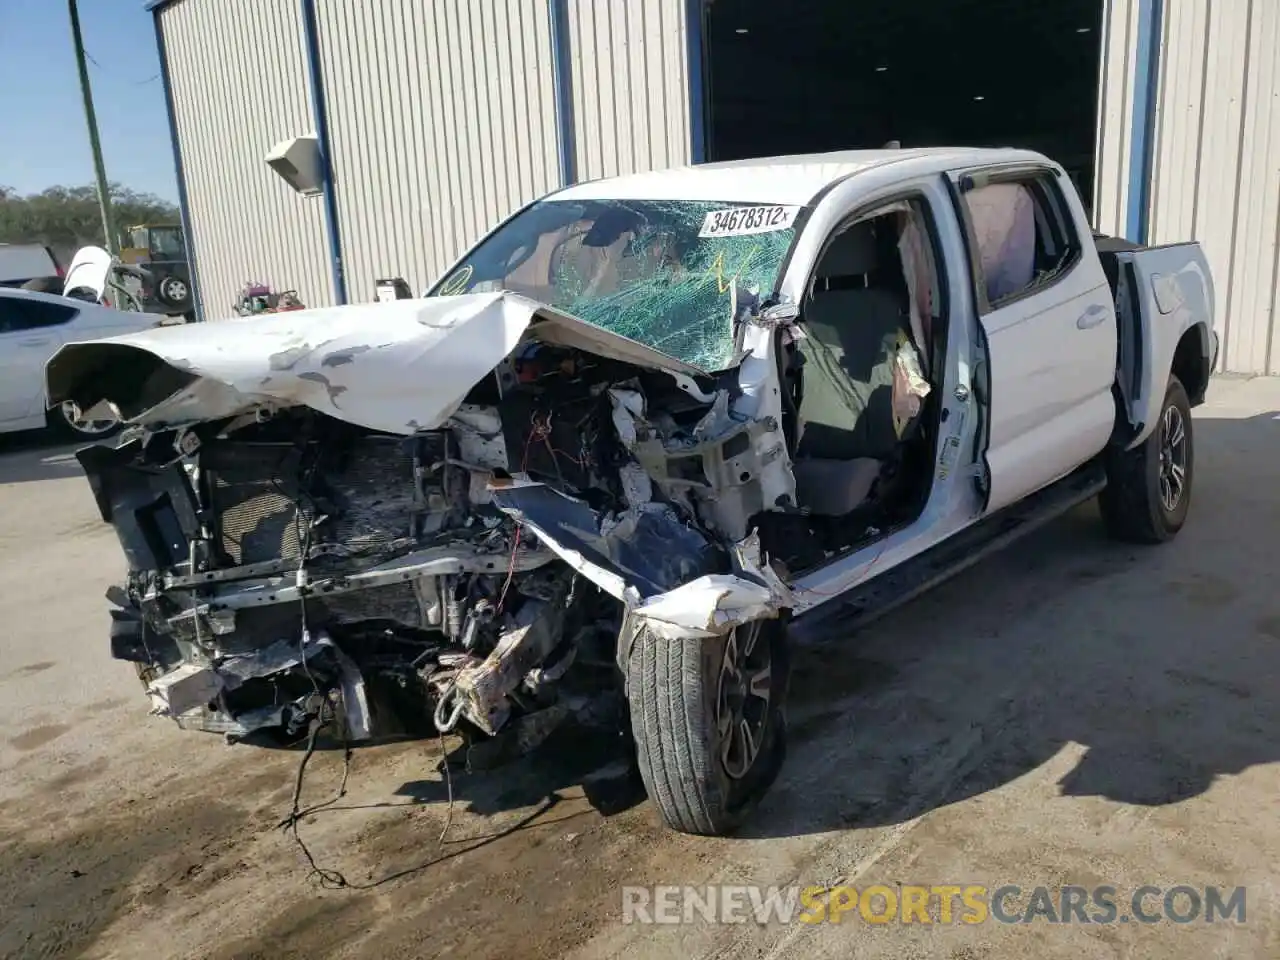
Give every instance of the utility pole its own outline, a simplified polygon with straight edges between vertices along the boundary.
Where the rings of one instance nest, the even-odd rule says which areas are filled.
[[[117,240],[110,203],[110,196],[89,79],[77,5],[77,0],[67,0],[75,53],[91,149],[93,157],[101,217],[105,240],[104,247],[113,254],[117,252]]]

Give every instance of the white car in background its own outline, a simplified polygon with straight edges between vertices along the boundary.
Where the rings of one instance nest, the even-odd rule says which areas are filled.
[[[68,438],[94,439],[106,436],[119,427],[116,417],[87,419],[72,403],[63,403],[47,411],[44,370],[47,362],[64,344],[135,332],[158,325],[165,317],[155,314],[123,311],[82,300],[18,289],[0,289],[0,433],[51,427]]]
[[[29,243],[17,244],[0,242],[0,288],[18,288],[35,289],[44,292],[57,292],[62,289],[63,271],[51,249],[43,244]]]

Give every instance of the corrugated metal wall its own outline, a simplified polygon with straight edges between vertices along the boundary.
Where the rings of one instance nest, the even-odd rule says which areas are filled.
[[[403,276],[416,294],[497,222],[529,201],[559,186],[549,12],[544,0],[437,0],[427,3],[407,3],[402,0],[316,0],[341,245],[350,301],[372,301],[377,277]]]
[[[371,299],[376,277],[400,274],[419,290],[499,218],[559,184],[551,27],[548,5],[540,0],[437,0],[427,5],[391,0],[317,0],[322,66],[327,94],[341,238],[351,300]],[[1245,373],[1280,373],[1275,332],[1280,260],[1280,73],[1275,52],[1280,35],[1280,5],[1266,0],[1164,0],[1149,223],[1154,244],[1195,237],[1205,245],[1217,281],[1221,369]],[[306,303],[333,301],[322,202],[296,196],[261,160],[275,141],[313,130],[298,0],[180,0],[160,10],[196,251],[197,285],[209,317],[227,316],[237,289],[249,278],[298,289]],[[681,0],[617,3],[600,0],[566,0],[578,179],[587,179],[690,162],[691,155],[685,6]],[[1094,211],[1098,229],[1122,236],[1126,229],[1141,0],[1105,0]]]
[[[182,0],[157,11],[164,35],[178,138],[182,153],[197,274],[195,282],[207,320],[230,316],[237,293],[247,280],[261,280],[279,289],[296,288],[305,304],[327,304],[333,301],[321,200],[300,198],[262,160],[277,141],[313,131],[298,0]]]
[[[1200,241],[1210,262],[1217,290],[1216,325],[1222,342],[1218,370],[1239,373],[1278,373],[1280,362],[1275,336],[1277,291],[1280,286],[1280,167],[1275,158],[1280,148],[1280,62],[1275,54],[1280,37],[1280,5],[1270,0],[1163,0],[1149,211],[1149,243],[1160,244],[1192,239]],[[1124,235],[1129,201],[1129,169],[1140,0],[1107,0],[1102,80],[1095,221],[1103,232]]]
[[[1151,214],[1151,241],[1159,244],[1193,236],[1202,242],[1211,264],[1217,288],[1217,327],[1222,341],[1220,368],[1237,373],[1276,373],[1280,367],[1275,338],[1280,230],[1280,114],[1280,5],[1273,0],[1166,0]]]
[[[1099,82],[1099,116],[1093,206],[1094,225],[1100,232],[1117,236],[1124,236],[1128,207],[1128,196],[1133,117],[1135,73],[1140,0],[1105,0],[1103,7],[1101,71]]]
[[[691,159],[685,6],[682,0],[647,0],[623,3],[610,0],[568,0],[578,180],[584,180],[687,164]]]

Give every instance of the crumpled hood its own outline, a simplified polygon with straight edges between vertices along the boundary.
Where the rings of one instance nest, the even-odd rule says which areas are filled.
[[[702,371],[629,339],[591,325],[518,294],[500,292],[331,307],[183,325],[64,345],[46,365],[47,395],[52,406],[71,399],[84,411],[106,401],[129,423],[174,425],[233,416],[264,405],[304,406],[366,428],[402,435],[437,427],[451,416],[473,386],[491,372],[531,331],[534,338],[677,374],[696,375]]]

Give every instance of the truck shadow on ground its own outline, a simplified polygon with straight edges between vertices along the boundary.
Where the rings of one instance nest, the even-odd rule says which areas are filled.
[[[793,659],[790,754],[777,784],[739,836],[778,837],[896,824],[1002,786],[1040,767],[1073,742],[1086,750],[1075,768],[1056,783],[1061,795],[1102,797],[1134,805],[1168,805],[1201,794],[1219,777],[1280,759],[1280,710],[1273,705],[1280,676],[1280,607],[1266,573],[1280,521],[1271,493],[1280,483],[1280,422],[1270,413],[1247,420],[1197,419],[1195,503],[1188,525],[1174,542],[1156,548],[1113,544],[1104,537],[1094,504],[1088,504],[853,637],[798,637]],[[454,797],[481,815],[528,806],[580,783],[583,774],[626,755],[620,742],[595,739],[589,749],[578,748],[571,724],[535,753],[503,768],[453,776]],[[398,793],[412,802],[443,801],[445,784],[434,778],[405,784]]]
[[[76,449],[87,444],[70,444],[49,431],[36,430],[0,435],[0,484],[12,484],[61,479],[69,477],[83,477],[83,471],[74,455]]]
[[[1280,418],[1270,412],[1247,420],[1196,418],[1195,500],[1187,525],[1175,541],[1156,547],[1130,547],[1105,541],[1094,504],[1087,505],[869,628],[854,640],[827,638],[796,650],[792,692],[792,750],[778,784],[742,834],[761,838],[896,824],[1006,785],[1046,763],[1070,743],[1083,748],[1083,757],[1056,785],[1062,796],[1094,796],[1142,806],[1173,804],[1205,792],[1220,777],[1280,760],[1280,606],[1269,571],[1280,522],[1274,491],[1280,483]]]
[[[797,628],[790,699],[790,752],[778,783],[738,836],[764,839],[896,824],[1005,785],[1041,766],[1072,742],[1085,748],[1083,758],[1056,786],[1062,795],[1102,797],[1135,805],[1168,805],[1202,793],[1219,777],[1280,759],[1280,714],[1274,694],[1280,679],[1280,606],[1267,575],[1280,514],[1270,492],[1280,486],[1280,422],[1268,414],[1246,420],[1196,419],[1195,503],[1187,526],[1174,542],[1156,547],[1131,547],[1106,540],[1094,504],[1086,505],[852,637],[812,636]],[[620,773],[628,746],[616,733],[565,723],[536,751],[494,767],[472,764],[464,746],[450,753],[450,780],[434,776],[404,783],[384,806],[443,803],[450,796],[473,814],[490,815],[554,802],[590,783],[589,795],[611,814],[643,802],[642,786]]]

